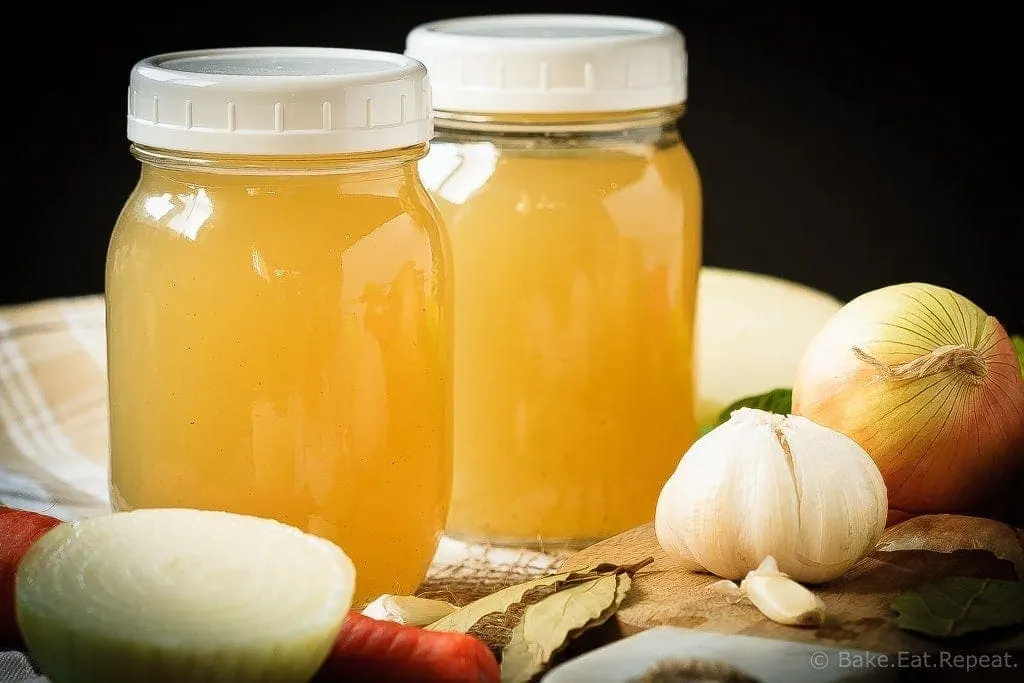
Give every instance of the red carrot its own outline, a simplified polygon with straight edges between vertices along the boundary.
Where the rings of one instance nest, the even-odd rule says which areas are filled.
[[[0,647],[24,647],[17,627],[15,611],[14,590],[15,575],[19,564],[31,545],[48,530],[59,524],[61,520],[37,513],[0,506]]]
[[[393,683],[413,681],[420,683],[499,683],[501,678],[498,664],[494,656],[484,643],[475,637],[459,633],[440,632],[373,619],[352,611],[349,615],[328,658],[313,683],[332,683],[344,681],[373,681],[377,683]]]

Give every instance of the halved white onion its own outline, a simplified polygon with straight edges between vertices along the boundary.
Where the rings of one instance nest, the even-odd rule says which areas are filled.
[[[180,509],[156,509],[118,513],[59,525],[36,542],[22,561],[16,578],[16,604],[18,623],[33,658],[53,683],[130,681],[134,683],[198,681],[244,683],[259,681],[307,683],[327,656],[351,606],[355,581],[354,565],[337,545],[276,521],[221,512]]]

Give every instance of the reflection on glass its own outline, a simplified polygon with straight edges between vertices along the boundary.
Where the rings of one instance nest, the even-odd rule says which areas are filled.
[[[420,161],[419,167],[425,184],[430,191],[435,192],[446,201],[456,205],[461,205],[487,182],[495,170],[499,157],[496,148],[488,142],[468,145],[435,144],[428,156]]]
[[[144,208],[147,214],[155,221],[159,221],[175,208],[171,193],[166,192],[161,194],[147,197],[144,202]]]
[[[195,240],[200,230],[213,213],[213,204],[205,189],[199,188],[192,194],[180,194],[176,197],[180,203],[180,208],[178,213],[170,218],[167,223],[168,227],[191,240]]]

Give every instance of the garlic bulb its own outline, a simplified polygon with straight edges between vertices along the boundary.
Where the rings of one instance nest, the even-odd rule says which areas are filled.
[[[783,416],[745,407],[733,412],[729,420],[702,437],[687,451],[660,494],[655,519],[656,535],[663,549],[690,569],[703,569],[727,579],[740,580],[772,555],[781,571],[800,583],[820,583],[836,578],[874,547],[884,529],[887,512],[887,493],[880,471],[865,451],[849,437],[799,416]]]

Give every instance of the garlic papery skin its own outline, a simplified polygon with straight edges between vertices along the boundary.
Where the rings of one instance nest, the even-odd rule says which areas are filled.
[[[414,596],[384,594],[369,604],[362,610],[361,614],[378,620],[387,621],[410,626],[425,626],[433,623],[456,611],[457,607],[444,601],[428,599]]]
[[[729,419],[693,444],[661,491],[655,517],[655,530],[661,547],[688,569],[702,569],[727,579],[738,580],[759,567],[765,558],[772,555],[781,571],[801,583],[821,583],[834,579],[874,548],[885,527],[888,497],[880,471],[865,451],[850,438],[803,417],[778,415],[757,409],[743,408],[734,411]]]
[[[819,626],[824,623],[826,612],[825,604],[817,595],[779,571],[777,561],[769,555],[757,568],[749,572],[740,585],[739,590],[748,599],[768,618],[780,624],[794,626]]]

